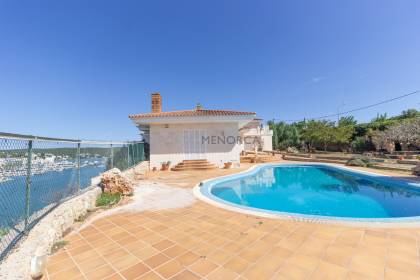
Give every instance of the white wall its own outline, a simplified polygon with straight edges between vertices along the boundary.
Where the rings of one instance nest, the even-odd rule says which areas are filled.
[[[272,140],[273,136],[271,135],[265,135],[260,138],[262,138],[263,148],[262,146],[263,151],[272,151],[273,149]]]
[[[225,162],[232,162],[234,167],[239,165],[241,148],[237,142],[227,141],[223,144],[222,141],[217,141],[217,136],[219,139],[226,139],[228,136],[238,138],[239,124],[236,122],[228,123],[203,123],[181,124],[170,124],[166,125],[160,124],[150,124],[150,169],[155,168],[160,169],[163,162],[171,161],[171,168],[180,162],[187,158],[184,153],[184,130],[189,129],[206,130],[207,136],[212,137],[214,141],[210,140],[207,144],[205,140],[206,150],[206,159],[217,166],[222,167]]]
[[[245,150],[250,151],[254,151],[257,146],[258,150],[268,151],[272,151],[272,140],[273,132],[268,126],[264,126],[261,128],[258,124],[258,126],[246,128],[241,130],[241,135],[244,140],[242,147]]]

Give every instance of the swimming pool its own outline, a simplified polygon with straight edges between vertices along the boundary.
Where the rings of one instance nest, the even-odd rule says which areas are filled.
[[[217,202],[244,209],[277,214],[297,215],[302,217],[337,218],[362,220],[371,219],[384,219],[389,220],[413,218],[420,220],[420,184],[377,175],[353,171],[347,168],[336,167],[324,164],[307,164],[291,165],[282,164],[280,165],[264,165],[244,173],[208,181],[203,184],[200,189],[201,194]]]

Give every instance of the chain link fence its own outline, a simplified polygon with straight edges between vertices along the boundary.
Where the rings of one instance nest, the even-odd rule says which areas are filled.
[[[148,149],[146,144],[142,142],[115,142],[85,141],[66,139],[39,137],[4,133],[0,133],[0,262],[13,247],[39,220],[62,202],[86,190],[91,184],[92,178],[99,176],[101,173],[114,167],[124,170],[131,168],[147,158]]]

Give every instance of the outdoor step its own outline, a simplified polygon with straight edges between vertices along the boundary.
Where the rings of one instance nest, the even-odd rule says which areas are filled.
[[[204,159],[197,159],[195,160],[185,160],[178,164],[174,167],[172,169],[173,171],[177,171],[196,170],[206,170],[218,168],[213,164]]]
[[[214,165],[208,162],[202,162],[204,163],[199,162],[201,163],[181,163],[177,165],[184,166],[201,166]]]
[[[216,166],[208,167],[181,167],[175,166],[177,167],[172,168],[172,171],[179,171],[196,170],[209,170],[218,168]]]

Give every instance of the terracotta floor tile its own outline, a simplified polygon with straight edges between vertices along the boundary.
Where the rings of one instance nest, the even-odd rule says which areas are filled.
[[[175,244],[171,241],[166,239],[165,240],[159,241],[159,242],[152,245],[152,247],[156,248],[157,250],[162,251],[174,245]]]
[[[238,252],[243,249],[243,246],[239,245],[238,244],[234,242],[229,242],[231,243],[225,244],[222,248],[221,246],[221,250],[225,251],[229,253],[234,254]]]
[[[170,278],[177,274],[178,273],[183,270],[183,266],[178,262],[174,260],[172,260],[162,265],[154,270],[164,278]]]
[[[107,255],[113,252],[114,251],[121,249],[121,246],[118,244],[113,242],[101,247],[95,247],[95,249],[99,254],[103,255]]]
[[[243,258],[249,261],[250,262],[254,262],[258,259],[264,255],[264,252],[257,252],[253,250],[247,248],[241,251],[240,251],[238,255]]]
[[[236,256],[232,258],[222,266],[239,274],[240,274],[244,271],[245,271],[248,266],[250,266],[250,264],[248,261]]]
[[[49,279],[54,280],[58,280],[65,279],[65,280],[69,279],[70,276],[76,277],[80,275],[82,275],[81,274],[80,270],[76,267],[72,267],[67,269],[59,271],[59,272],[51,274],[49,274]]]
[[[135,255],[135,256],[144,261],[145,260],[155,255],[160,252],[158,250],[149,245],[146,246],[142,248],[134,249],[130,250],[131,254]]]
[[[287,264],[279,269],[277,275],[282,277],[283,278],[292,280],[293,279],[297,280],[300,279],[308,279],[311,273],[311,272],[293,264]]]
[[[298,239],[283,239],[276,245],[282,247],[289,250],[294,251],[298,249],[304,242],[304,240]]]
[[[373,280],[384,279],[382,278],[372,278],[363,274],[358,273],[353,271],[349,271],[347,275],[347,276],[346,280]]]
[[[136,237],[132,236],[127,236],[127,237],[114,241],[116,242],[122,246],[128,246],[128,245],[136,242],[139,240]]]
[[[272,276],[273,278],[273,273],[265,270],[257,265],[259,264],[255,264],[250,267],[243,273],[243,277],[250,280],[259,279],[259,280],[270,279]]]
[[[93,249],[94,248],[89,245],[84,245],[77,247],[73,248],[73,247],[68,250],[68,252],[71,256],[75,256],[84,253]]]
[[[207,275],[218,267],[216,264],[206,259],[199,259],[199,260],[190,266],[189,269],[193,272],[204,277],[205,276]]]
[[[89,271],[95,270],[99,267],[100,267],[106,264],[106,262],[104,259],[100,258],[95,258],[97,259],[92,259],[88,261],[78,262],[78,265],[79,267],[82,271],[84,273],[91,272]]]
[[[106,280],[125,280],[122,276],[117,273],[115,273],[111,275],[103,279]]]
[[[385,279],[388,280],[412,280],[419,279],[419,277],[415,275],[406,274],[399,271],[388,268],[386,268],[385,271]]]
[[[372,254],[365,252],[356,252],[353,257],[352,259],[352,263],[356,263],[373,265],[375,266],[384,267],[385,265],[385,255],[380,255]]]
[[[291,256],[293,252],[287,249],[280,247],[274,247],[273,249],[268,252],[268,254],[278,259],[282,259],[282,260],[287,258],[287,257]]]
[[[48,264],[53,264],[57,262],[61,262],[61,261],[70,259],[70,255],[65,251],[64,250],[60,250],[60,251],[53,255],[48,258]]]
[[[162,252],[162,253],[171,258],[174,258],[179,256],[187,252],[188,251],[184,248],[178,245],[176,245],[171,247],[170,247]]]
[[[165,263],[171,259],[160,253],[158,254],[153,256],[149,258],[144,261],[149,267],[154,268],[159,266]]]
[[[129,236],[131,235],[124,230],[122,229],[117,232],[110,235],[109,236],[112,240],[116,242],[120,240],[124,239],[128,237],[131,237]]]
[[[149,272],[143,275],[138,278],[135,279],[137,280],[161,280],[162,278],[157,274],[153,272]]]
[[[141,239],[143,241],[149,244],[150,245],[152,245],[159,242],[163,240],[165,240],[166,239],[154,233],[153,233],[150,235],[146,236]]]
[[[127,280],[135,279],[138,278],[150,270],[143,262],[140,262],[120,272]]]
[[[238,278],[239,274],[231,270],[221,267],[219,267],[208,275],[207,278],[209,280],[232,280]]]
[[[195,262],[199,259],[199,256],[191,252],[188,252],[182,255],[177,257],[176,260],[182,264],[182,265],[186,266],[190,265]]]
[[[391,256],[387,258],[386,267],[406,274],[415,276],[419,278],[420,280],[420,260],[419,260],[412,262],[402,261],[404,260],[394,258]]]
[[[285,261],[287,262],[286,267],[290,264],[295,265],[309,271],[313,271],[319,264],[320,260],[321,259],[308,256],[301,254],[297,254],[293,255]]]
[[[59,272],[59,271],[71,268],[76,266],[72,259],[68,258],[66,258],[61,261],[53,263],[52,264],[48,266],[48,273],[52,274],[55,273]]]
[[[125,250],[121,248],[118,249],[108,254],[104,255],[104,257],[107,261],[111,262],[111,263],[121,259],[121,258],[126,257],[130,255],[130,253]]]
[[[371,277],[380,278],[384,278],[385,260],[379,257],[375,256],[369,256],[368,254],[364,254],[362,255],[356,255],[352,260],[350,265],[350,269],[361,274]]]
[[[332,264],[322,261],[321,261],[319,265],[311,275],[310,279],[329,280],[334,280],[345,279],[348,271],[344,268],[343,267]]]
[[[196,280],[201,279],[200,277],[187,270],[184,270],[175,276],[170,279],[172,280]]]
[[[277,257],[273,257],[270,255],[266,255],[260,259],[256,262],[256,265],[261,269],[271,274],[275,274],[273,273],[278,270],[281,266],[285,264],[286,257],[282,258]]]
[[[345,245],[339,246],[335,245],[328,247],[324,254],[323,259],[328,262],[332,263],[345,267],[349,265],[354,253],[355,248],[347,245]]]
[[[112,262],[108,260],[113,267],[118,270],[123,270],[136,264],[140,261],[138,258],[132,255],[125,255],[125,256],[113,261]]]
[[[81,275],[77,276],[76,276],[69,279],[70,280],[86,280],[87,278],[85,276]],[[40,280],[42,280],[41,278]]]
[[[350,268],[351,270],[363,275],[378,279],[383,279],[384,275],[385,266],[380,266],[374,265],[367,263],[362,260],[353,261],[351,263]]]
[[[231,257],[231,254],[228,253],[221,250],[215,250],[208,255],[207,258],[217,264],[222,265],[226,263]]]
[[[99,267],[95,270],[85,273],[87,279],[90,280],[101,280],[114,274],[116,271],[112,269],[109,265],[105,265],[100,267]]]

